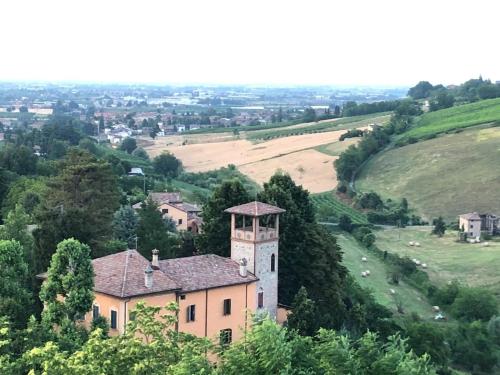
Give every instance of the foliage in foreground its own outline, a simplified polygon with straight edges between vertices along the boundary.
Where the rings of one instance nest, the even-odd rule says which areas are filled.
[[[249,374],[413,374],[420,375],[436,373],[427,355],[418,356],[408,349],[406,342],[397,335],[390,337],[386,344],[382,344],[375,333],[367,333],[358,340],[353,340],[332,330],[320,329],[315,337],[303,337],[267,319],[256,321],[244,339],[225,347],[218,347],[206,339],[175,331],[177,305],[171,304],[165,308],[151,307],[139,303],[136,308],[136,319],[128,324],[126,334],[109,338],[103,335],[100,328],[92,331],[87,342],[74,352],[63,350],[57,342],[49,341],[24,353],[21,358],[15,359],[8,354],[0,354],[0,364],[5,374],[15,374],[24,371],[34,374],[146,374]],[[8,327],[4,325],[0,330],[0,353],[7,353],[10,343]],[[209,360],[210,354],[218,353],[220,360],[216,363]]]

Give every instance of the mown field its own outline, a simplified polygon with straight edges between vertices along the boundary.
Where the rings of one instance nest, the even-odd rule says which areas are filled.
[[[339,217],[345,214],[350,217],[353,223],[360,224],[366,224],[368,223],[366,215],[343,202],[336,197],[334,192],[324,192],[326,193],[312,194],[310,197],[313,204],[321,221],[329,221],[331,220],[338,221]]]
[[[500,300],[500,240],[495,241],[488,241],[488,247],[484,243],[476,244],[461,243],[456,241],[458,232],[450,231],[441,238],[430,234],[432,227],[425,226],[423,227],[409,227],[402,229],[385,229],[376,232],[377,240],[377,246],[382,250],[417,259],[427,264],[427,271],[431,280],[438,285],[443,285],[452,280],[457,280],[474,287],[483,286],[491,290]],[[420,247],[409,246],[409,241],[416,241],[420,243]]]
[[[408,199],[411,207],[415,208],[417,212],[429,219],[442,216],[448,221],[456,220],[459,214],[474,211],[500,213],[500,128],[474,127],[457,134],[451,134],[382,152],[369,160],[359,174],[356,183],[356,188],[361,191],[375,191],[385,198]]]
[[[481,124],[500,121],[500,98],[494,99],[484,100],[473,103],[450,108],[433,112],[426,113],[419,118],[414,127],[400,136],[400,140],[407,140],[412,138],[416,140],[423,139],[442,133]]]
[[[388,267],[383,261],[358,243],[352,236],[345,234],[338,234],[337,239],[338,243],[344,252],[343,257],[343,262],[355,279],[362,287],[371,289],[377,302],[391,309],[398,316],[396,302],[400,303],[404,310],[406,315],[412,312],[416,313],[424,319],[432,319],[433,315],[432,308],[426,297],[417,290],[403,282],[398,285],[393,285],[388,282]],[[361,272],[370,270],[370,276],[365,278],[361,276]],[[367,257],[367,262],[361,262],[361,257]],[[395,289],[395,295],[390,293],[390,289]]]

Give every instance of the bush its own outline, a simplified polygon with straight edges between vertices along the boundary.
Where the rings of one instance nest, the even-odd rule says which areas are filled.
[[[487,321],[498,312],[498,303],[494,295],[490,292],[484,289],[478,288],[474,288],[462,287],[459,292],[451,307],[453,315],[459,319],[471,322],[476,320]]]

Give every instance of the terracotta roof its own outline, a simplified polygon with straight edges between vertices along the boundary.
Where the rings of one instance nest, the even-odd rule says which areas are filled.
[[[198,207],[195,205],[188,203],[183,203],[178,203],[173,205],[183,211],[188,212],[201,212],[202,210]]]
[[[469,213],[460,215],[461,218],[468,220],[482,220],[477,212],[472,212],[474,213]]]
[[[148,195],[154,202],[158,204],[167,203],[182,203],[182,199],[181,194],[180,192],[152,192]]]
[[[185,292],[210,288],[246,283],[258,280],[254,275],[248,272],[246,277],[239,276],[239,263],[231,259],[211,254],[204,255],[164,260],[160,260],[160,269],[176,281],[181,287],[181,291]]]
[[[256,217],[271,214],[275,214],[284,213],[285,210],[275,206],[260,202],[255,201],[244,204],[226,209],[225,212],[229,213],[240,214],[250,216],[254,216]]]
[[[176,290],[180,287],[175,281],[160,270],[153,270],[153,284],[152,288],[146,288],[145,283],[144,272],[150,262],[135,250],[128,250],[121,252],[92,260],[95,275],[94,284],[95,282],[94,291],[120,297],[128,297],[146,294]]]

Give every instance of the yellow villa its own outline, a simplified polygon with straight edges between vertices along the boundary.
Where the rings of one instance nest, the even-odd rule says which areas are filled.
[[[89,326],[93,319],[99,316],[105,317],[110,324],[110,335],[122,334],[126,328],[126,323],[133,318],[132,310],[139,301],[143,301],[149,305],[162,307],[172,301],[176,301],[179,307],[177,330],[216,340],[222,338],[226,342],[240,339],[249,325],[249,313],[266,313],[275,319],[278,313],[278,266],[279,216],[284,210],[274,206],[258,202],[253,202],[225,210],[231,215],[231,257],[227,258],[212,254],[164,260],[159,259],[157,250],[153,250],[151,262],[135,250],[128,250],[92,260],[95,276],[95,298],[92,310],[85,315],[82,323]]]

